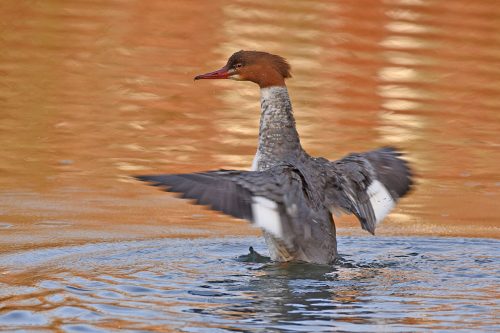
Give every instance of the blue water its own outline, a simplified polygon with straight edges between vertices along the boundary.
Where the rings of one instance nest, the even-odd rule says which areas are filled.
[[[49,329],[70,332],[135,332],[158,331],[199,332],[312,332],[329,331],[352,332],[417,332],[431,330],[435,332],[457,332],[500,331],[498,294],[500,281],[500,241],[484,239],[420,238],[339,237],[339,249],[342,259],[332,266],[243,262],[237,257],[248,252],[249,245],[265,255],[266,250],[261,238],[245,238],[195,239],[166,239],[146,241],[89,244],[84,246],[36,250],[0,256],[2,278],[0,286],[0,329],[9,331]]]

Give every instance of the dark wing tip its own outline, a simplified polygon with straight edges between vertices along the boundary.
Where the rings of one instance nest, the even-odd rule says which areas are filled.
[[[407,182],[405,188],[403,188],[403,191],[399,193],[400,197],[402,197],[406,195],[411,191],[413,190],[415,184],[414,180],[415,176],[414,172],[411,167],[409,162],[403,157],[405,157],[405,153],[398,150],[394,150],[398,160],[400,162],[406,173],[405,174]]]
[[[169,185],[162,182],[161,176],[155,175],[137,175],[132,177],[136,179],[145,182],[150,183],[150,185],[156,186],[165,185]]]
[[[370,221],[362,216],[358,214],[355,214],[355,215],[358,219],[360,222],[362,229],[368,231],[370,234],[375,235],[376,222],[373,220]]]
[[[387,181],[386,185],[392,185],[397,194],[397,199],[407,195],[413,188],[415,184],[415,174],[409,163],[405,158],[406,153],[394,146],[387,146],[374,151],[374,153],[388,154],[391,158],[381,165],[380,166],[384,165],[391,168],[395,174],[392,174],[392,177],[387,177],[388,175],[381,175],[383,180]],[[392,183],[390,178],[394,177],[396,176],[399,184]],[[384,173],[384,169],[377,169],[378,172]],[[369,157],[370,162],[378,163],[377,159],[371,161]]]
[[[135,176],[131,176],[134,178],[141,181],[147,182],[151,181],[152,176],[148,175],[139,175]]]

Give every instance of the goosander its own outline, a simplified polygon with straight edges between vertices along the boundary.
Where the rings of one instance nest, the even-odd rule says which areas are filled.
[[[180,193],[182,198],[194,199],[196,203],[241,219],[245,219],[262,229],[272,260],[283,262],[288,261],[301,261],[320,264],[331,264],[337,256],[336,230],[331,214],[340,212],[353,214],[359,219],[362,228],[373,234],[376,227],[394,207],[397,201],[408,192],[412,183],[412,176],[406,161],[400,158],[401,154],[391,146],[363,153],[354,153],[334,162],[320,157],[312,157],[302,148],[296,127],[285,79],[290,78],[290,66],[284,58],[266,52],[242,50],[233,54],[222,68],[216,71],[196,76],[194,80],[209,79],[228,79],[254,82],[260,86],[261,113],[258,146],[251,171],[233,170],[222,170],[183,174],[144,175],[135,177],[168,191]]]

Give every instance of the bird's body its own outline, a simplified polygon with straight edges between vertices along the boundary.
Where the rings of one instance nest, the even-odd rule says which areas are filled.
[[[223,170],[189,174],[140,176],[138,178],[174,192],[182,193],[182,197],[194,199],[201,204],[239,218],[247,219],[262,229],[272,259],[278,261],[289,261],[296,260],[324,264],[331,263],[337,255],[335,226],[332,217],[332,212],[347,212],[357,216],[364,230],[374,233],[376,224],[380,222],[395,205],[396,201],[407,192],[411,183],[410,172],[405,161],[399,158],[399,153],[392,148],[385,148],[361,154],[352,154],[338,161],[310,157],[302,147],[296,128],[291,104],[284,78],[289,77],[289,66],[282,58],[261,52],[241,51],[234,54],[221,70],[203,75],[196,78],[232,78],[257,82],[261,89],[261,112],[258,147],[252,166],[252,171]],[[250,68],[246,72],[240,68]]]

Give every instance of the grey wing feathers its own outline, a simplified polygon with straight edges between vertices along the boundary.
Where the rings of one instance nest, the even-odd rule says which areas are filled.
[[[148,182],[165,190],[173,192],[180,193],[182,198],[194,199],[197,204],[210,206],[214,210],[220,211],[232,216],[243,219],[252,220],[251,199],[252,196],[251,191],[240,185],[235,180],[243,173],[238,171],[228,171],[220,170],[220,171],[186,174],[175,174],[153,175],[136,176],[137,179]]]
[[[286,208],[297,195],[301,195],[302,202],[308,190],[298,170],[289,166],[277,166],[262,172],[245,171],[223,170],[188,174],[173,174],[137,176],[136,178],[169,191],[181,193],[181,197],[193,199],[199,204],[209,206],[213,209],[241,219],[246,219],[271,232],[280,238],[290,225],[286,225],[289,219]],[[290,193],[299,193],[292,197]]]
[[[391,147],[385,147],[378,150],[372,151],[362,154],[370,163],[373,167],[375,171],[377,179],[388,189],[391,195],[395,200],[405,195],[409,191],[412,184],[412,174],[407,162],[403,159],[401,159],[402,153]]]
[[[374,234],[376,225],[381,222],[394,206],[398,199],[408,192],[412,183],[410,170],[406,161],[400,158],[401,154],[393,148],[388,147],[360,154],[351,154],[342,159],[330,164],[326,196],[329,207],[334,211],[338,209],[354,214],[361,222],[362,228]]]

